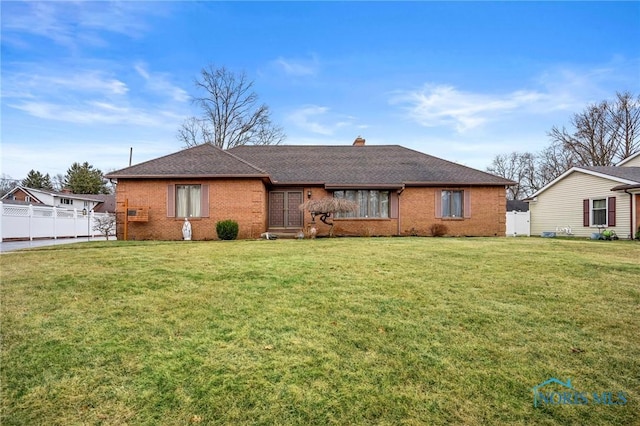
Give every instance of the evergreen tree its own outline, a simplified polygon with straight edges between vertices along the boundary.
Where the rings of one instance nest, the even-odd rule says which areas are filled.
[[[43,175],[38,171],[32,170],[28,174],[26,178],[21,181],[21,186],[36,189],[53,190],[53,185],[51,181],[49,174]]]
[[[80,164],[76,162],[68,169],[64,179],[65,188],[76,194],[106,194],[110,193],[106,185],[106,181],[103,176],[103,174],[100,170],[95,168],[87,162]]]

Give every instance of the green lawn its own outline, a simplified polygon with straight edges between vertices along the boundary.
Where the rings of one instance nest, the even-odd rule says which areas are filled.
[[[115,242],[85,243],[1,254],[1,425],[158,424],[338,424],[577,424],[640,424],[640,243],[555,239],[354,238],[339,239],[211,242]],[[587,404],[534,404],[532,388],[552,377],[571,382],[575,392],[584,393]],[[596,404],[592,393],[612,392],[611,404]],[[546,392],[565,391],[558,385],[547,385]]]

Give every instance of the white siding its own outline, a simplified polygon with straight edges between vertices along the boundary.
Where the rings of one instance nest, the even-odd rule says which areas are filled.
[[[538,236],[547,231],[555,231],[557,227],[562,228],[570,226],[575,236],[590,237],[592,233],[598,232],[598,227],[583,227],[583,200],[589,198],[601,198],[616,197],[616,226],[607,229],[614,229],[620,238],[627,238],[630,230],[630,198],[628,194],[609,191],[613,187],[620,184],[618,182],[575,171],[559,181],[537,196],[537,201],[530,202],[531,222],[531,235]]]
[[[635,157],[621,165],[621,167],[640,167],[640,155],[639,155]]]

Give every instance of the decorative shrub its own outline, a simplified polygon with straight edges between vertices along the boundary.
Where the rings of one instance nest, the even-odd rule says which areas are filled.
[[[216,223],[216,230],[219,240],[235,240],[238,235],[239,227],[237,222],[233,220],[224,220]]]
[[[448,232],[448,228],[446,225],[439,223],[433,223],[429,228],[430,232],[433,237],[441,237],[447,234]]]

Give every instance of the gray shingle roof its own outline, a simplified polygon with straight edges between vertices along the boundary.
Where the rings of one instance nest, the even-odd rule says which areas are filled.
[[[596,172],[623,179],[635,182],[640,183],[640,167],[631,167],[609,166],[592,166],[588,167],[580,167],[580,168]]]
[[[229,152],[216,147],[210,144],[204,144],[151,160],[116,171],[106,174],[106,178],[144,178],[177,177],[223,177],[227,176],[254,177],[258,176],[265,177],[269,174],[236,157]]]
[[[274,184],[318,184],[330,187],[349,186],[373,186],[400,187],[404,185],[434,185],[443,184],[466,185],[507,185],[515,183],[506,179],[396,145],[348,146],[306,146],[286,145],[264,146],[240,146],[224,151],[209,145],[202,145],[110,173],[106,176],[113,178],[236,176],[269,176]]]
[[[451,184],[506,185],[514,182],[493,175],[396,145],[348,146],[304,146],[278,145],[276,146],[241,146],[232,148],[230,152],[269,172],[273,181],[280,184],[291,183],[319,183],[329,186],[352,185],[381,185],[396,186],[416,184],[433,184],[444,183]]]

